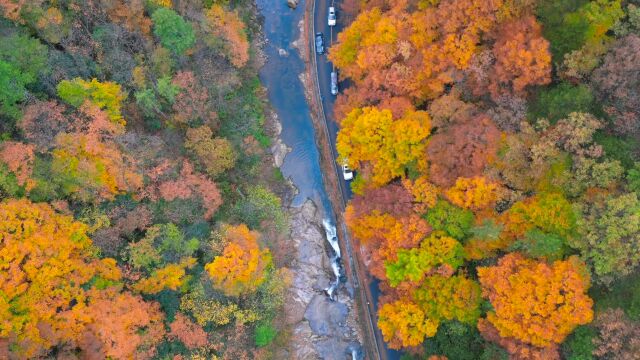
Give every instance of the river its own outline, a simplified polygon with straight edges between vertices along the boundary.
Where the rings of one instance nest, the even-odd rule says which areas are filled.
[[[305,65],[294,45],[299,36],[298,25],[304,12],[304,1],[295,12],[288,8],[285,0],[257,0],[256,3],[264,19],[263,30],[267,43],[263,50],[268,59],[260,72],[261,83],[267,88],[268,98],[282,125],[281,139],[291,150],[287,155],[280,169],[284,177],[291,179],[298,192],[290,205],[298,208],[308,199],[312,200],[322,215],[325,237],[330,247],[328,252],[334,277],[325,289],[327,296],[334,301],[337,297],[336,292],[345,279],[335,225],[336,221],[323,179],[320,163],[320,156],[316,143],[315,132],[303,86],[299,76],[305,69]]]
[[[332,259],[332,266],[335,278],[327,287],[327,292],[330,297],[335,297],[334,291],[340,284],[339,280],[344,279],[340,256],[340,251],[335,234],[335,216],[324,184],[320,162],[320,156],[316,143],[316,139],[310,109],[304,94],[304,86],[299,77],[305,70],[305,63],[300,57],[293,43],[300,37],[298,26],[304,13],[305,1],[302,0],[295,11],[288,8],[285,0],[255,0],[263,19],[263,30],[267,43],[263,49],[268,58],[260,73],[260,78],[267,91],[269,101],[276,112],[282,125],[281,139],[291,150],[285,158],[281,170],[284,176],[291,179],[298,191],[292,202],[292,206],[300,206],[308,199],[312,199],[323,215],[327,241],[333,250],[328,256]],[[388,360],[400,359],[400,353],[387,349],[385,344]],[[379,293],[376,281],[370,286],[376,303]]]

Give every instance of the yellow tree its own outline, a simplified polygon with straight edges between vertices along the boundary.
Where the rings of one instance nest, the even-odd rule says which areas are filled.
[[[482,286],[484,297],[488,298],[493,306],[493,310],[488,312],[487,319],[498,331],[501,337],[506,338],[511,337],[538,347],[547,347],[560,343],[579,325],[583,325],[592,321],[593,315],[592,307],[593,302],[586,293],[590,284],[589,275],[583,263],[574,257],[564,261],[556,261],[550,264],[526,258],[518,253],[512,253],[501,258],[496,266],[488,267],[481,267],[477,269],[479,280]]]
[[[122,152],[116,143],[109,141],[101,141],[98,137],[82,133],[61,133],[56,138],[56,147],[53,151],[52,171],[57,180],[62,184],[63,191],[75,198],[84,201],[92,201],[98,199],[113,199],[116,194],[140,189],[142,185],[142,176],[136,172],[133,158]]]
[[[378,325],[383,335],[384,339],[388,344],[389,348],[394,349],[398,349],[402,347],[407,347],[420,345],[423,341],[425,337],[431,337],[435,335],[437,330],[438,322],[427,318],[421,307],[411,301],[403,300],[399,300],[394,302],[382,305],[378,312]]]
[[[413,297],[430,319],[441,321],[454,319],[464,323],[474,324],[480,316],[481,290],[480,285],[476,282],[459,275],[448,277],[437,274],[432,276],[427,277],[420,287],[414,292]]]
[[[25,200],[11,200],[0,204],[0,309],[0,338],[9,338],[20,357],[34,357],[46,352],[49,348],[67,342],[73,342],[88,319],[82,316],[85,301],[87,297],[85,288],[94,278],[109,281],[118,280],[120,276],[113,259],[97,259],[97,252],[87,234],[87,225],[74,221],[72,217],[58,214],[48,204],[35,204]]]
[[[489,182],[483,177],[474,177],[472,178],[458,178],[455,184],[445,192],[445,196],[454,204],[465,209],[479,210],[487,208],[497,200],[497,192],[498,188],[497,184]]]
[[[165,289],[177,290],[179,288],[188,280],[186,269],[193,267],[196,263],[196,258],[185,258],[179,263],[171,263],[162,268],[155,270],[150,277],[141,280],[132,286],[134,290],[147,294],[156,294]]]
[[[84,80],[80,78],[76,78],[72,80],[64,80],[59,83],[57,87],[57,93],[64,101],[76,107],[80,107],[86,100],[106,111],[111,121],[124,125],[125,121],[121,114],[121,103],[126,97],[119,84],[112,82],[99,82],[96,78],[89,81]]]
[[[383,24],[383,15],[379,8],[361,13],[353,23],[343,31],[338,34],[338,42],[332,50],[330,54],[330,58],[335,65],[341,69],[345,75],[356,79],[362,76],[363,72],[362,68],[367,60],[361,53],[362,50],[368,47],[376,47],[378,54],[375,58],[380,59],[383,53],[388,54],[389,62],[397,51],[395,47],[396,35],[392,25],[386,17]],[[370,64],[374,60],[368,60]]]
[[[509,210],[501,214],[500,221],[505,225],[503,236],[509,239],[515,238],[524,234],[531,229],[538,229],[546,233],[551,233],[566,238],[570,238],[574,235],[576,228],[577,216],[571,204],[563,195],[554,193],[543,193],[515,203]]]
[[[272,261],[270,251],[266,249],[260,249],[258,241],[259,233],[248,229],[247,225],[241,224],[236,226],[225,225],[222,229],[223,237],[227,244],[224,249],[222,254],[209,263],[205,267],[215,286],[229,296],[237,296],[255,291],[264,281],[266,272]]]
[[[380,110],[374,107],[367,107],[353,110],[342,122],[342,127],[337,137],[337,149],[341,158],[348,160],[350,166],[355,169],[361,168],[363,162],[372,165],[372,173],[371,178],[366,180],[376,187],[381,186],[397,177],[404,177],[407,169],[412,166],[422,167],[426,166],[424,156],[425,141],[430,133],[430,118],[425,111],[408,112],[400,119],[394,120],[390,110]]]

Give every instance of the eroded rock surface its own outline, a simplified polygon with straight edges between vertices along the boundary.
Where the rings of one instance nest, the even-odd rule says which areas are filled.
[[[339,289],[338,301],[331,301],[324,291],[332,279],[332,271],[325,247],[326,243],[324,230],[321,226],[322,220],[313,201],[307,200],[300,208],[291,208],[291,237],[296,257],[291,266],[294,277],[286,307],[288,324],[292,325],[291,358],[308,360],[317,359],[337,360],[350,359],[350,349],[358,346],[359,335],[356,329],[352,300],[343,286]]]

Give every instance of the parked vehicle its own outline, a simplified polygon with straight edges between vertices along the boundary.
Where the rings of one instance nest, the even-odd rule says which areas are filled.
[[[329,7],[328,16],[328,25],[331,26],[335,26],[336,24],[336,12],[334,7]]]
[[[323,35],[321,32],[317,32],[315,36],[315,42],[316,52],[319,56],[320,55],[324,54],[324,40]]]
[[[342,166],[343,177],[345,181],[348,181],[353,179],[354,175],[352,170],[351,170],[346,162],[344,162]]]
[[[338,84],[338,75],[336,71],[332,71],[331,74],[331,94],[333,95],[337,95],[339,91]]]

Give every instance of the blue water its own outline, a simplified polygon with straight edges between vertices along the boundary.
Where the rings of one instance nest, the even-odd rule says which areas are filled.
[[[325,218],[335,219],[325,188],[320,165],[320,156],[315,141],[315,134],[309,108],[304,95],[304,88],[298,76],[304,71],[304,63],[291,43],[299,38],[298,24],[304,14],[305,0],[301,1],[296,10],[288,8],[285,0],[257,0],[256,2],[264,18],[264,32],[268,42],[264,50],[269,59],[260,72],[260,79],[267,88],[269,101],[277,113],[283,128],[281,136],[283,142],[293,150],[287,155],[281,168],[283,175],[291,179],[299,192],[293,200],[292,206],[301,206],[308,198],[313,200],[323,213]],[[279,56],[279,49],[285,49],[287,56]]]

